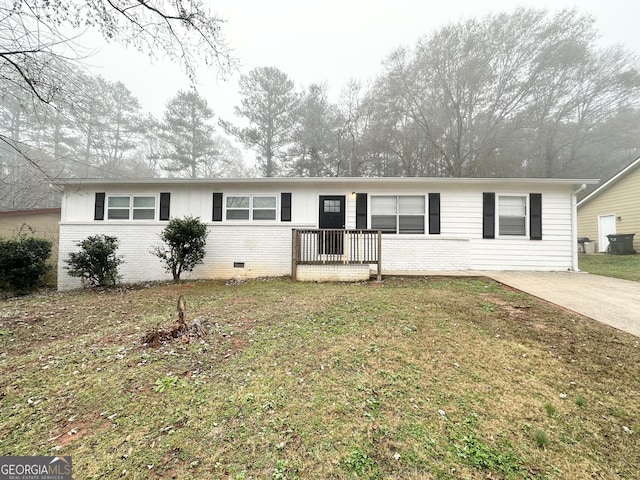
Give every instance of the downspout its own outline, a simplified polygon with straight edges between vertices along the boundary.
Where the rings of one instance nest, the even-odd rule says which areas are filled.
[[[578,258],[577,227],[577,195],[586,189],[586,184],[582,184],[578,189],[572,192],[571,206],[572,210],[571,218],[572,226],[571,224],[572,238],[571,244],[572,246],[572,271],[579,272]]]

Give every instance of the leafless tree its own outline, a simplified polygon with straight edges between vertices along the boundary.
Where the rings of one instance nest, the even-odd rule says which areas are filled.
[[[78,74],[87,58],[92,53],[80,47],[81,33],[90,29],[98,31],[106,41],[119,43],[146,53],[152,58],[166,57],[180,63],[186,74],[195,81],[197,67],[203,64],[216,70],[223,77],[236,68],[236,61],[223,35],[224,19],[210,13],[201,0],[0,0],[0,99],[6,104],[12,97],[27,110],[37,112],[37,123],[45,119],[57,118],[59,125],[78,120],[77,112],[84,99],[80,97],[86,78]],[[20,158],[40,175],[50,180],[58,174],[45,166],[40,155],[34,155],[33,146],[5,129],[0,129],[0,154],[5,165],[7,156]],[[125,145],[119,141],[108,146],[111,163],[119,161]],[[89,165],[88,157],[73,160]],[[120,130],[117,141],[125,139]],[[97,140],[91,131],[91,141]],[[93,104],[91,108],[98,109],[99,105]]]
[[[228,73],[236,63],[222,33],[223,19],[208,13],[201,0],[68,0],[64,2],[53,2],[46,0],[2,0],[0,7],[0,81],[18,85],[32,94],[42,103],[53,103],[65,88],[65,80],[69,80],[68,62],[81,60],[87,53],[78,48],[77,36],[67,33],[89,28],[98,30],[107,41],[119,42],[145,52],[152,58],[166,56],[180,62],[189,76],[194,79],[199,61],[217,68],[222,75]]]
[[[508,176],[520,174],[547,176],[569,175],[576,172],[593,142],[605,140],[594,135],[598,128],[615,117],[620,109],[637,109],[640,104],[640,78],[637,58],[618,46],[607,50],[598,47],[592,18],[572,10],[564,10],[552,15],[543,10],[519,9],[512,13],[490,15],[481,19],[471,19],[449,25],[420,40],[414,49],[400,49],[388,58],[384,72],[377,81],[378,109],[393,117],[385,122],[395,132],[387,138],[396,139],[399,128],[406,139],[415,134],[428,143],[413,154],[430,165],[420,171],[449,176]],[[404,161],[412,156],[403,151],[395,155]],[[416,158],[406,165],[415,166]]]

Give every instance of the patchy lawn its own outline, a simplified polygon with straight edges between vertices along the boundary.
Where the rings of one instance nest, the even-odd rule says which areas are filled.
[[[0,302],[0,455],[72,455],[75,478],[228,478],[553,479],[634,478],[640,470],[638,455],[640,448],[640,339],[481,279],[391,278],[381,283],[341,284],[292,283],[286,279],[244,282],[200,282],[45,295]],[[206,334],[166,339],[157,349],[144,346],[141,340],[157,327],[169,328],[175,320],[178,295],[186,295],[188,323],[199,317]]]
[[[583,271],[594,274],[635,281],[640,281],[640,255],[621,255],[601,254],[589,255],[581,254],[579,257],[579,268]]]

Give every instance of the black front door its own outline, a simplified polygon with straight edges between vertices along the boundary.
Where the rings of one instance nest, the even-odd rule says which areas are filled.
[[[345,196],[320,196],[320,204],[319,227],[321,229],[345,229]]]
[[[344,230],[345,226],[345,196],[320,196],[319,217],[319,228],[322,230],[331,230],[320,233],[321,237],[319,243],[319,253],[324,254],[335,254],[342,255],[344,248],[344,237],[343,232],[337,232],[334,230]]]

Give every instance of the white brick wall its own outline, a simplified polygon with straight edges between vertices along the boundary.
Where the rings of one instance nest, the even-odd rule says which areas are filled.
[[[330,281],[353,282],[370,280],[370,269],[369,265],[364,265],[356,264],[348,265],[302,265],[298,266],[296,276],[298,281],[315,281],[319,282]]]
[[[205,259],[205,265],[200,267],[203,275],[207,278],[253,278],[261,276],[285,276],[291,274],[291,232],[292,228],[291,224],[255,227],[250,225],[241,225],[215,224],[209,226],[209,236],[207,242],[207,255]],[[234,267],[234,263],[245,263],[243,268]]]
[[[281,226],[277,225],[260,227],[260,235],[256,235],[255,227],[209,224],[206,253],[203,264],[195,267],[193,272],[183,272],[181,279],[207,279],[252,278],[260,276],[285,276],[291,273],[291,225]],[[118,255],[123,257],[124,263],[118,268],[124,283],[132,283],[148,281],[171,280],[171,274],[166,272],[161,261],[150,252],[153,247],[162,245],[160,234],[166,224],[131,222],[127,223],[104,222],[68,223],[60,225],[60,252],[58,268],[58,290],[65,290],[82,287],[80,279],[68,276],[64,261],[70,253],[79,251],[76,243],[92,235],[103,234],[115,236],[119,239]],[[242,268],[234,267],[234,264],[245,264]]]
[[[120,265],[119,271],[125,282],[139,282],[151,280],[171,280],[171,275],[165,272],[158,258],[149,253],[152,247],[161,244],[159,236],[163,226],[158,224],[142,223],[129,224],[103,223],[67,224],[62,223],[60,227],[60,246],[58,268],[58,290],[65,290],[82,287],[80,279],[69,276],[65,268],[69,253],[79,251],[78,242],[90,236],[101,234],[116,236],[119,240],[119,247],[116,254],[123,257],[124,263]]]

